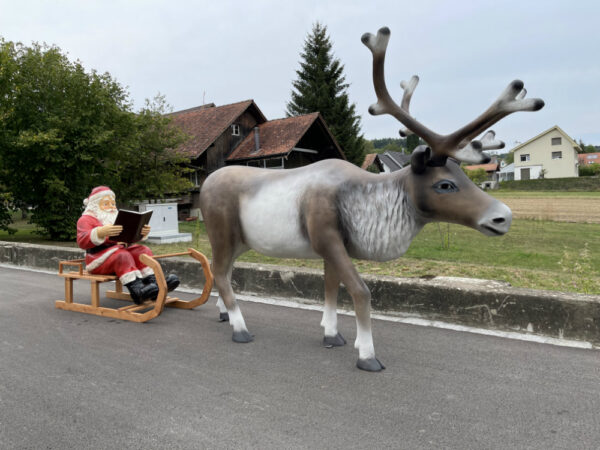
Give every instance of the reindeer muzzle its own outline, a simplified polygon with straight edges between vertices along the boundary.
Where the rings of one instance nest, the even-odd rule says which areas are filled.
[[[498,236],[503,235],[508,232],[512,222],[512,212],[508,206],[496,199],[484,213],[477,224],[477,229],[484,234],[490,236]]]

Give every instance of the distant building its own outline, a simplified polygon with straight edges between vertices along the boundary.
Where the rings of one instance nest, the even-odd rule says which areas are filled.
[[[493,161],[487,164],[473,165],[465,166],[464,169],[471,171],[481,169],[485,170],[487,175],[487,179],[480,184],[481,189],[496,189],[498,186],[499,177],[498,175],[499,169],[499,165],[497,161]]]
[[[499,173],[499,180],[500,182],[505,181],[509,181],[514,180],[514,176],[515,168],[514,162],[510,164],[506,164],[503,160],[501,163],[501,167]]]
[[[579,163],[581,165],[587,165],[597,163],[595,164],[600,164],[600,153],[584,153],[578,155]]]
[[[367,155],[361,167],[366,170],[373,165],[382,173],[390,173],[401,169],[410,164],[411,155],[405,154],[400,152],[386,151],[381,154],[372,153]]]
[[[571,138],[559,126],[555,126],[519,145],[512,150],[514,154],[514,180],[538,179],[542,177],[547,178],[556,178],[579,177],[578,168],[579,164],[578,153],[581,149],[575,141]]]

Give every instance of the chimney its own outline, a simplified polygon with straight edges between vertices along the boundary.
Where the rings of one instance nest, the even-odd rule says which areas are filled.
[[[259,152],[260,148],[260,142],[259,129],[256,125],[256,127],[254,127],[254,153],[255,153]]]

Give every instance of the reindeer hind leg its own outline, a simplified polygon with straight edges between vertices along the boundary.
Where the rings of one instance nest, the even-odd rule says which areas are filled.
[[[340,280],[333,266],[325,260],[324,264],[325,282],[325,299],[324,308],[321,325],[324,329],[324,336],[322,344],[324,347],[329,348],[346,345],[346,341],[343,336],[339,333],[337,325],[337,299]]]
[[[219,291],[218,299],[216,305],[219,310],[219,321],[224,322],[229,321],[229,316],[227,308]],[[227,277],[230,285],[231,284],[233,267],[233,262],[243,253],[249,249],[245,246],[241,247],[238,252],[236,252],[232,258],[232,263],[229,265]]]

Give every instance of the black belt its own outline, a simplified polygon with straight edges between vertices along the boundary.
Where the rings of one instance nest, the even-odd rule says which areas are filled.
[[[95,254],[109,248],[114,246],[118,244],[103,244],[90,249],[86,249],[86,253],[91,254]]]

